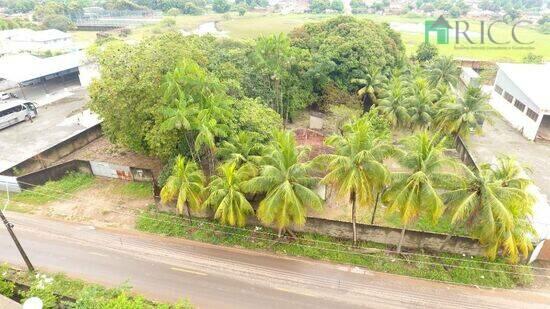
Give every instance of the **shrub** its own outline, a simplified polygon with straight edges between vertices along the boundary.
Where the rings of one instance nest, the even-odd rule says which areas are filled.
[[[168,10],[165,14],[169,16],[177,16],[181,14],[180,10],[177,8],[172,8]]]

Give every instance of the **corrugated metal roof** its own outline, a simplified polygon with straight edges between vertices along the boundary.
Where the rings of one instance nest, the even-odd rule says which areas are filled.
[[[0,78],[17,83],[28,81],[78,67],[84,62],[84,56],[82,52],[74,52],[66,54],[45,58],[41,58],[28,54],[7,55],[0,58]]]
[[[542,110],[550,111],[550,63],[540,64],[527,64],[505,63],[497,63],[499,70],[503,72],[518,88]]]

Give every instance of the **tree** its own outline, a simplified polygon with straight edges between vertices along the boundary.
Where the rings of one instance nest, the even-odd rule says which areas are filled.
[[[419,62],[425,62],[430,61],[438,55],[438,50],[436,46],[427,42],[423,42],[418,46],[415,57]]]
[[[410,119],[410,124],[412,128],[417,129],[424,129],[428,127],[432,124],[434,112],[433,104],[435,97],[429,88],[424,88],[413,90],[413,94],[408,100],[408,107]]]
[[[539,55],[529,52],[527,55],[522,58],[522,62],[524,63],[528,63],[541,64],[544,62],[544,59],[542,55]]]
[[[452,174],[442,172],[444,167],[452,165],[452,161],[443,155],[445,140],[438,135],[431,136],[426,130],[417,133],[403,141],[404,153],[399,160],[400,165],[408,170],[404,172],[397,172],[392,174],[392,184],[383,196],[384,203],[387,207],[387,214],[398,213],[402,226],[401,237],[397,247],[397,253],[401,252],[402,245],[407,227],[421,216],[429,216],[433,222],[437,222],[444,210],[444,204],[437,190],[447,188],[460,181]]]
[[[386,76],[383,74],[380,68],[376,67],[369,69],[364,79],[352,79],[351,82],[356,84],[365,85],[358,90],[358,95],[363,98],[363,112],[369,111],[373,104],[377,104],[377,100],[382,91],[386,86],[387,80]]]
[[[428,70],[428,79],[434,86],[440,83],[450,84],[454,86],[458,81],[461,70],[459,66],[455,62],[451,56],[442,56],[437,58],[429,65]]]
[[[56,15],[48,15],[44,17],[43,21],[43,25],[45,28],[52,29],[56,29],[62,31],[67,31],[73,29],[74,27],[73,23],[66,16],[60,15],[54,14]]]
[[[364,207],[373,207],[382,189],[388,181],[389,172],[382,162],[387,157],[392,153],[393,148],[383,137],[379,136],[376,130],[372,126],[367,117],[363,117],[356,121],[346,126],[343,135],[334,135],[328,138],[326,144],[334,148],[335,154],[324,155],[321,160],[326,161],[328,174],[322,179],[323,183],[335,187],[340,198],[349,198],[351,205],[351,216],[353,231],[353,241],[355,246],[357,242],[356,217],[357,206]]]
[[[260,37],[256,42],[255,53],[254,53],[257,65],[267,73],[273,93],[273,97],[270,103],[271,107],[279,113],[283,118],[286,124],[288,120],[291,109],[289,99],[285,100],[285,93],[287,89],[287,82],[289,77],[288,72],[292,62],[292,55],[293,51],[289,39],[284,33],[276,34],[265,37]]]
[[[329,0],[312,0],[310,4],[310,8],[311,12],[316,13],[325,13],[326,10],[330,8],[331,4],[331,1]]]
[[[177,8],[172,8],[167,11],[166,10],[166,15],[171,16],[177,16],[181,14],[181,11]]]
[[[408,89],[404,86],[401,78],[395,77],[390,82],[384,98],[380,100],[376,109],[393,127],[404,126],[408,124],[410,120],[406,103],[408,93]]]
[[[181,155],[176,158],[172,171],[160,193],[161,201],[166,204],[175,200],[177,209],[180,214],[182,214],[185,206],[189,219],[192,223],[191,213],[191,209],[199,209],[202,203],[202,193],[205,181],[204,175],[195,162],[186,159]]]
[[[213,10],[217,13],[224,13],[229,12],[229,11],[231,8],[231,4],[226,0],[213,0],[212,6]]]
[[[255,168],[251,165],[245,165],[238,169],[237,162],[229,162],[218,167],[218,174],[213,177],[207,189],[209,195],[204,204],[205,207],[210,207],[214,212],[214,218],[218,220],[221,224],[225,224],[233,226],[242,226],[246,225],[248,216],[254,213],[253,209],[242,190],[242,184],[255,175]]]
[[[261,222],[265,224],[276,224],[279,237],[294,224],[299,226],[305,224],[308,207],[319,211],[323,206],[320,197],[311,189],[316,185],[317,181],[310,173],[308,164],[300,161],[307,154],[306,149],[297,149],[294,134],[289,131],[279,131],[274,134],[274,139],[267,148],[262,158],[260,171],[259,175],[243,184],[244,192],[255,193],[265,193],[265,196],[258,206],[257,215]]]
[[[521,175],[521,169],[515,160],[508,157],[499,157],[496,165],[483,164],[479,171],[473,171],[463,166],[464,178],[457,187],[447,192],[443,193],[442,197],[446,203],[451,217],[451,221],[454,226],[461,225],[465,226],[480,243],[486,247],[486,254],[490,260],[494,260],[500,248],[508,258],[508,262],[515,263],[519,262],[520,255],[527,258],[532,246],[530,236],[536,234],[527,218],[531,214],[535,198],[525,189],[533,182]]]
[[[443,104],[436,117],[440,127],[445,129],[446,132],[455,133],[463,137],[467,137],[471,131],[480,132],[482,125],[487,118],[494,113],[491,108],[487,105],[488,95],[483,94],[481,88],[469,86],[464,94],[463,98],[459,98],[456,102],[452,102],[447,104]]]
[[[337,12],[341,12],[340,13],[344,11],[344,5],[342,1],[343,0],[332,0],[330,4],[330,9],[331,9]]]
[[[244,16],[246,14],[247,10],[247,9],[246,5],[242,4],[240,5],[239,5],[237,9],[238,11],[239,16]]]
[[[258,142],[258,138],[247,132],[242,131],[232,137],[230,141],[224,141],[218,152],[218,155],[229,162],[235,162],[239,166],[242,164],[250,162],[251,159],[260,156],[263,149],[263,145]]]

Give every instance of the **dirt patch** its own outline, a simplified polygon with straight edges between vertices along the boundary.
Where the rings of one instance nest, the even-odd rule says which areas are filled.
[[[107,138],[103,136],[65,157],[56,163],[61,163],[77,159],[92,161],[99,161],[128,166],[143,168],[152,170],[156,178],[158,176],[162,167],[162,163],[159,159],[139,154],[119,146],[112,144]]]
[[[154,202],[153,197],[145,197],[126,192],[124,194],[126,186],[131,183],[120,180],[101,178],[97,178],[92,186],[81,191],[74,193],[70,197],[43,205],[34,211],[35,214],[104,227],[133,229],[135,225],[136,215]]]

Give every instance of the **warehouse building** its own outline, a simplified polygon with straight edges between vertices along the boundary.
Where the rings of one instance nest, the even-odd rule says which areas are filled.
[[[535,140],[539,139],[550,140],[550,91],[549,87],[550,75],[550,63],[542,64],[523,64],[499,63],[496,77],[490,102],[491,106],[503,116],[512,126],[518,130],[529,140]]]

